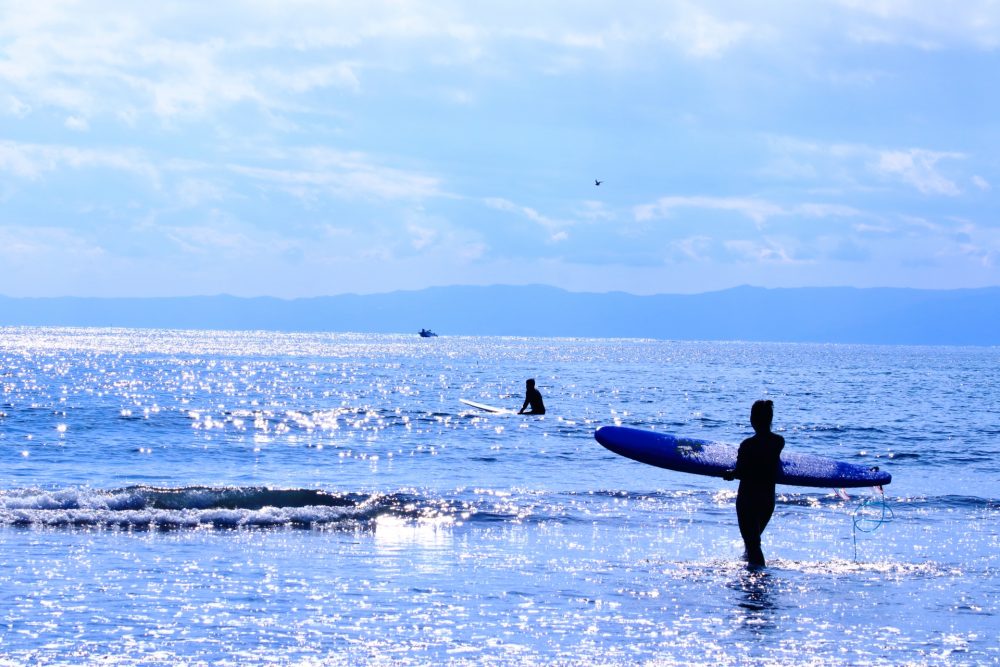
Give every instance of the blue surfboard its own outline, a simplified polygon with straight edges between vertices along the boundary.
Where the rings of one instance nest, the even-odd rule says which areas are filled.
[[[736,446],[705,440],[677,437],[673,435],[626,427],[604,426],[596,430],[595,437],[598,442],[614,453],[650,465],[681,472],[720,477],[735,468],[738,450]],[[821,456],[799,453],[783,453],[780,458],[781,468],[776,481],[781,484],[814,487],[843,488],[879,486],[891,483],[891,475],[874,467],[843,462]]]

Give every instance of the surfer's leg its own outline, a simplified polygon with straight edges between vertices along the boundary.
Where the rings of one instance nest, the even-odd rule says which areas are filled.
[[[768,494],[770,495],[762,496],[759,500],[759,531],[762,535],[773,514],[775,507],[775,499],[773,494]]]
[[[764,567],[766,563],[761,546],[761,535],[772,510],[768,510],[767,499],[755,493],[746,493],[737,497],[737,512],[740,530],[746,547],[746,558],[749,566]]]
[[[748,547],[748,564],[763,567],[766,565],[761,546],[761,537],[773,513],[775,505],[773,494],[763,494],[753,499],[752,506],[753,518],[756,529],[756,538],[753,551]]]
[[[738,496],[736,505],[739,528],[746,548],[746,557],[749,565],[764,566],[764,559],[760,544],[760,517],[754,502],[746,497]]]

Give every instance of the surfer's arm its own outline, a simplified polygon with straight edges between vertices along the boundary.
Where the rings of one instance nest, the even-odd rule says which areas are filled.
[[[740,446],[738,452],[735,467],[726,471],[723,476],[723,479],[727,481],[732,481],[743,478],[743,471],[746,464],[747,439]]]

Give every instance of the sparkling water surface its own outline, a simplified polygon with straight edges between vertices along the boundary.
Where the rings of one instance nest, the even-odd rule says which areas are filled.
[[[0,591],[0,664],[744,664],[996,664],[1000,659],[1000,462],[1000,402],[994,378],[1000,355],[996,348],[817,345],[576,339],[540,339],[3,327],[0,331]],[[597,426],[613,423],[735,443],[748,435],[749,405],[762,396],[776,401],[775,426],[792,449],[883,467],[895,478],[885,489],[892,520],[885,524],[877,492],[779,487],[778,506],[763,540],[768,569],[746,570],[734,511],[735,483],[655,469],[615,456],[592,439]],[[518,409],[527,377],[536,378],[550,412],[544,417],[492,415],[466,408],[458,398]]]

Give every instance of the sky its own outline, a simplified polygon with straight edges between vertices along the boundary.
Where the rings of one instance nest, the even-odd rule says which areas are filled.
[[[175,296],[224,294],[289,298],[416,289],[442,285],[542,284],[586,292],[697,293],[741,285],[954,288],[1000,286],[1000,4],[995,0],[628,1],[270,0],[176,2],[0,0],[0,294],[8,296]]]

